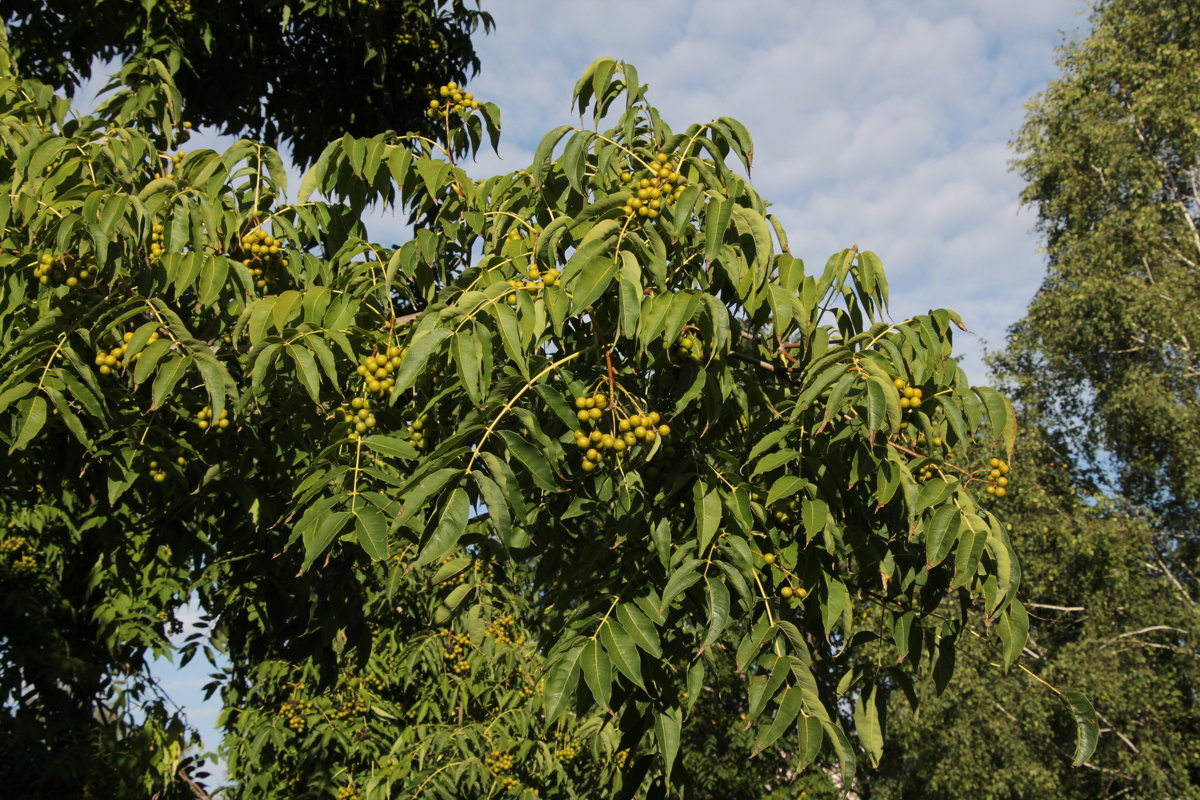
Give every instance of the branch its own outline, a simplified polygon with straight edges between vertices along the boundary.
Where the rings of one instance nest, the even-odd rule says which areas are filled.
[[[1029,602],[1023,603],[1027,608],[1056,611],[1080,613],[1088,610],[1084,607],[1069,607]]]
[[[211,800],[210,796],[197,784],[188,776],[185,770],[181,767],[177,773],[178,777],[186,784],[198,800]]]

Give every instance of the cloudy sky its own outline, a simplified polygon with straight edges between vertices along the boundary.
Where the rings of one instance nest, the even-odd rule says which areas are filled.
[[[504,134],[499,156],[482,157],[472,170],[479,176],[525,167],[541,135],[552,126],[574,122],[568,102],[573,83],[592,60],[605,55],[633,62],[667,122],[677,129],[725,115],[742,120],[756,139],[753,181],[788,231],[792,252],[818,271],[830,254],[852,244],[878,252],[888,270],[896,320],[936,307],[956,308],[976,335],[959,338],[965,367],[974,382],[984,382],[983,345],[1001,346],[1007,326],[1017,320],[1040,282],[1044,264],[1031,231],[1034,217],[1019,206],[1020,179],[1009,171],[1008,142],[1021,123],[1024,104],[1055,75],[1055,46],[1086,29],[1085,0],[717,0],[638,2],[631,0],[493,0],[484,3],[496,19],[496,32],[476,40],[483,70],[468,88],[502,108]],[[197,664],[178,676],[164,669],[164,683],[188,709],[193,722],[207,728],[215,720],[216,708],[199,702],[204,669]],[[383,242],[396,222],[379,219],[372,231]]]

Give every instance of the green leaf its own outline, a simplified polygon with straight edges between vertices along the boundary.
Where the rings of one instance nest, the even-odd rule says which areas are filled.
[[[799,494],[805,486],[805,479],[795,475],[785,475],[775,480],[768,493],[765,505],[772,506],[784,498],[791,498]]]
[[[877,766],[883,751],[883,735],[880,720],[880,692],[877,686],[872,685],[869,690],[860,693],[854,709],[854,721],[859,740],[868,754],[873,765]]]
[[[690,559],[679,566],[670,577],[663,591],[660,606],[660,612],[665,612],[674,598],[698,581],[701,576],[699,569],[705,562],[699,559]]]
[[[801,709],[803,698],[803,693],[798,687],[788,686],[783,689],[776,699],[778,704],[774,718],[769,726],[759,732],[754,744],[752,752],[752,757],[771,745],[781,737],[792,725]]]
[[[618,264],[611,255],[599,255],[575,267],[565,277],[565,285],[572,294],[572,308],[574,313],[579,314],[603,294],[618,271]]]
[[[178,355],[160,368],[152,385],[152,409],[160,408],[165,400],[169,398],[176,385],[186,372],[193,360],[190,355]]]
[[[708,609],[708,619],[706,632],[701,647],[707,647],[716,641],[730,621],[730,595],[724,581],[715,576],[707,576],[706,581],[706,593]]]
[[[927,570],[941,563],[949,554],[953,548],[961,521],[961,515],[957,508],[951,505],[943,505],[936,512],[927,525],[925,531],[926,558]]]
[[[628,633],[617,621],[610,617],[605,622],[600,628],[599,637],[609,655],[612,662],[622,674],[641,688],[646,688],[642,677],[640,656],[633,639]]]
[[[662,756],[664,765],[665,781],[669,785],[671,773],[679,751],[682,725],[682,709],[673,706],[655,715],[655,738]]]
[[[699,551],[702,555],[707,551],[708,545],[720,527],[722,516],[722,505],[719,492],[715,489],[710,489],[706,491],[703,483],[697,483],[695,489],[697,497],[696,510],[699,544]]]
[[[537,485],[546,491],[556,491],[558,487],[549,463],[542,451],[531,444],[517,433],[505,429],[498,432],[505,442],[509,452],[524,466]]]
[[[802,713],[796,727],[795,748],[796,759],[791,766],[794,771],[800,772],[806,767],[814,762],[819,754],[823,741],[823,737],[821,721],[815,716],[811,716]]]
[[[316,363],[311,351],[304,347],[288,345],[287,350],[297,367],[297,373],[301,383],[315,404],[320,403],[319,392],[320,377]]]
[[[47,401],[43,395],[37,394],[18,403],[19,420],[16,437],[9,451],[10,456],[13,452],[21,449],[37,435],[45,424],[47,417]]]
[[[637,646],[655,658],[661,658],[663,653],[658,632],[651,620],[636,606],[631,603],[622,603],[617,608],[616,615],[622,626]]]
[[[436,606],[433,613],[433,622],[438,625],[445,625],[456,615],[469,594],[475,590],[476,586],[471,583],[465,583],[454,587]]]
[[[363,445],[374,451],[383,455],[410,460],[419,458],[419,452],[406,440],[397,437],[382,435],[372,435],[361,439]]]
[[[1072,765],[1078,767],[1088,760],[1094,752],[1098,743],[1099,729],[1096,714],[1088,698],[1081,693],[1071,690],[1063,691],[1062,696],[1069,706],[1076,725],[1077,739]]]
[[[612,666],[609,657],[597,639],[592,639],[585,645],[580,657],[580,665],[584,678],[598,705],[605,707],[609,706],[612,690]]]
[[[412,387],[418,376],[424,372],[429,359],[438,349],[443,342],[453,334],[450,330],[443,328],[434,328],[415,340],[410,346],[394,376],[396,383],[392,395],[396,396]]]
[[[304,561],[301,570],[305,571],[329,546],[336,537],[341,534],[347,523],[353,516],[348,512],[333,512],[325,516],[315,525],[306,526],[302,539],[305,549]]]
[[[360,504],[353,512],[356,519],[356,531],[359,544],[369,557],[375,560],[381,560],[388,557],[388,523],[382,513],[372,505]]]
[[[159,339],[148,344],[141,350],[134,369],[134,382],[140,385],[148,378],[163,355],[167,353],[172,347],[172,342],[166,339]]]
[[[426,542],[413,566],[418,567],[438,560],[456,547],[460,538],[465,534],[469,516],[470,504],[469,496],[464,488],[458,487],[453,490],[444,504],[437,524]]]
[[[580,672],[579,664],[585,645],[578,645],[551,662],[544,678],[545,708],[545,724],[547,728],[553,724],[566,707],[573,694]]]

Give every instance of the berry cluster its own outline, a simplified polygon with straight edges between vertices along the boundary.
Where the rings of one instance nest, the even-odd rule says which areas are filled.
[[[514,629],[516,624],[513,616],[510,614],[501,616],[489,622],[487,628],[486,635],[491,636],[499,642],[513,646],[519,646],[525,643],[526,638],[524,634],[516,635]]]
[[[160,259],[165,251],[164,225],[160,223],[156,223],[152,226],[150,252],[150,259],[152,262]]]
[[[9,557],[0,561],[0,574],[7,572],[17,576],[37,569],[38,563],[26,538],[22,536],[11,536],[0,540],[0,554]]]
[[[451,112],[461,114],[466,112],[479,109],[480,103],[471,92],[465,92],[456,82],[452,81],[438,88],[438,94],[439,98],[431,99],[427,113],[430,118],[436,118],[440,116],[448,117]]]
[[[391,389],[395,384],[393,374],[400,365],[406,353],[406,348],[392,345],[384,351],[367,356],[357,368],[357,374],[363,378],[365,390],[370,393],[381,396]]]
[[[523,290],[537,292],[545,287],[554,286],[559,280],[561,273],[557,268],[548,269],[543,273],[535,266],[531,265],[527,271],[527,276],[524,280],[509,279],[507,284],[515,290]],[[507,300],[508,304],[514,306],[518,304],[515,291],[509,294]]]
[[[715,361],[719,361],[720,357],[718,353],[710,352],[703,341],[693,333],[684,331],[676,341],[673,347],[672,354],[676,360],[695,364],[699,364],[710,358]]]
[[[313,702],[305,700],[290,700],[283,703],[280,709],[280,714],[289,728],[298,733],[303,733],[307,727],[306,714],[313,711]]]
[[[413,447],[418,450],[424,450],[428,444],[427,433],[428,435],[429,417],[428,413],[421,413],[407,427],[406,432]]]
[[[181,163],[186,155],[185,151],[179,150],[173,155],[163,153],[164,157],[169,161],[172,167],[178,167]]]
[[[939,465],[935,462],[930,461],[926,463],[918,469],[914,477],[919,482],[926,482],[940,475]]]
[[[1003,498],[1007,493],[1007,488],[1009,481],[1007,475],[1010,470],[1009,464],[998,458],[991,458],[989,464],[991,469],[988,475],[989,484],[986,489],[987,493],[991,494],[998,498]]]
[[[33,271],[35,278],[43,285],[55,286],[64,285],[72,288],[93,276],[95,272],[95,264],[83,263],[72,254],[64,254],[56,260],[51,253],[43,253]]]
[[[203,431],[207,430],[211,427],[215,432],[220,433],[227,429],[231,423],[227,409],[223,409],[215,420],[213,418],[213,410],[208,406],[206,406],[197,413],[196,420],[196,424],[199,429]]]
[[[470,670],[472,665],[464,658],[465,648],[471,644],[470,636],[446,631],[447,640],[444,644],[443,657],[449,662],[453,662],[450,667],[457,675]]]
[[[290,263],[280,241],[261,229],[253,229],[240,239],[240,253],[241,263],[248,268],[256,288],[261,290],[275,287],[279,282],[280,276]]]
[[[624,213],[629,219],[644,218],[653,219],[658,217],[661,210],[678,199],[685,185],[675,166],[671,164],[669,155],[660,151],[649,163],[644,173],[640,172],[636,174],[624,170],[620,176],[622,182],[630,186],[631,194],[624,204]]]
[[[334,704],[329,713],[330,720],[341,720],[361,715],[366,713],[368,709],[366,702],[361,696],[346,697],[344,696]]]
[[[614,409],[615,428],[610,432],[577,430],[574,435],[576,444],[584,453],[581,465],[585,472],[592,472],[604,459],[604,451],[612,451],[620,458],[628,449],[641,444],[650,444],[659,436],[665,436],[671,433],[670,425],[661,422],[661,416],[656,410],[644,415],[637,413],[618,419]],[[575,398],[578,419],[583,423],[594,423],[602,418],[608,403],[605,395],[598,393],[591,396],[583,396]]]
[[[338,788],[338,800],[359,800],[360,796],[359,790],[351,784],[346,785]]]
[[[803,587],[802,582],[790,571],[778,562],[778,558],[775,553],[768,552],[761,555],[766,567],[776,569],[783,573],[787,582],[779,589],[779,595],[784,601],[789,602],[803,600],[807,597],[808,591]]]
[[[376,426],[377,422],[369,398],[356,397],[351,399],[349,404],[343,406],[338,409],[345,427],[343,433],[352,441],[357,441],[361,435],[365,434]]]
[[[162,469],[160,463],[156,460],[150,460],[147,465],[147,473],[152,480],[157,483],[161,483],[165,481],[167,477],[166,471]],[[181,456],[178,460],[181,465],[187,462]]]
[[[893,382],[899,395],[899,404],[902,410],[913,409],[920,407],[923,397],[923,391],[919,387],[909,386],[906,380],[898,377]]]
[[[565,731],[560,730],[556,734],[556,738],[558,742],[558,748],[555,753],[562,762],[569,762],[575,759],[578,755],[581,748],[581,744],[579,739],[572,736]]]

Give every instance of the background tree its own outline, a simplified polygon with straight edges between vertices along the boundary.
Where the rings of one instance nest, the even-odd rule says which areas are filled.
[[[1197,217],[1200,21],[1193,5],[1137,0],[1111,0],[1095,5],[1090,35],[1062,50],[1063,75],[1030,105],[1028,120],[1017,140],[1018,168],[1029,183],[1023,198],[1036,206],[1049,257],[1048,276],[994,366],[1024,423],[1016,461],[1024,478],[1015,487],[1009,521],[1023,560],[1022,592],[1031,613],[1028,665],[1041,677],[1078,686],[1094,698],[1104,728],[1095,755],[1084,769],[1066,770],[1051,754],[1063,747],[1062,733],[1042,693],[1023,690],[1019,683],[992,684],[990,657],[968,640],[960,656],[953,692],[938,698],[925,686],[918,714],[897,703],[892,719],[896,745],[869,783],[881,797],[1196,797],[1200,791],[1197,696],[1196,503],[1197,374],[1195,357]],[[992,758],[984,765],[976,755],[985,741]]]
[[[1157,516],[1156,568],[1171,575],[1182,600],[1195,605],[1200,470],[1195,442],[1200,434],[1200,359],[1195,348],[1200,334],[1197,291],[1200,127],[1200,11],[1192,4],[1137,0],[1106,0],[1095,5],[1090,35],[1061,52],[1062,76],[1031,104],[1027,121],[1015,143],[1019,171],[1028,183],[1022,198],[1036,208],[1049,260],[1047,277],[1024,318],[1013,329],[1005,361],[1011,372],[1038,377],[1036,406],[1046,412],[1045,426],[1070,449],[1071,458],[1100,485],[1112,481],[1115,491]]]
[[[440,132],[339,137],[322,152],[290,202],[279,152],[255,140],[181,155],[183,101],[164,62],[139,56],[123,68],[94,116],[69,119],[65,100],[1,62],[2,178],[10,187],[0,240],[5,278],[0,303],[0,407],[6,500],[17,513],[34,507],[68,529],[55,577],[88,576],[87,634],[107,642],[99,672],[137,671],[141,654],[163,642],[178,604],[195,591],[227,659],[232,729],[243,723],[234,701],[262,713],[310,675],[358,709],[373,655],[428,659],[440,626],[486,649],[486,624],[500,625],[519,586],[535,620],[542,691],[508,715],[512,695],[482,681],[429,721],[443,727],[438,752],[381,752],[375,739],[336,741],[356,769],[346,795],[387,796],[436,761],[436,780],[451,787],[499,785],[472,732],[603,720],[595,735],[628,757],[616,770],[603,758],[595,770],[614,797],[677,791],[680,744],[720,649],[748,688],[745,715],[757,752],[785,741],[789,773],[825,758],[851,786],[859,751],[875,762],[883,751],[883,712],[889,692],[947,674],[974,607],[999,638],[997,658],[1010,665],[1023,650],[1028,616],[1015,596],[1021,570],[993,505],[1004,497],[1015,426],[1009,405],[994,389],[970,386],[951,354],[956,315],[943,309],[895,323],[884,319],[888,286],[877,257],[852,247],[812,274],[788,251],[786,234],[732,160],[749,168],[754,146],[746,129],[727,117],[674,132],[651,105],[633,67],[602,58],[578,82],[574,99],[596,128],[559,127],[546,135],[527,170],[474,181],[455,160],[498,131],[498,111],[450,81],[429,99]],[[388,249],[365,239],[361,210],[382,201],[423,220],[412,242]],[[293,766],[270,738],[238,752],[235,778]],[[1082,735],[1075,760],[1089,754],[1095,734],[1085,699],[1069,695]],[[410,579],[432,583],[421,603],[388,605]],[[57,543],[37,524],[23,545],[39,559]],[[287,796],[313,774],[296,770],[268,790]],[[509,653],[492,677],[509,680],[521,661]],[[31,685],[26,660],[5,686]],[[115,599],[125,592],[146,602],[146,610]],[[543,787],[569,797],[570,781]],[[26,696],[11,705],[36,718]]]
[[[216,126],[230,134],[248,134],[274,144],[289,142],[295,161],[310,163],[329,141],[348,133],[360,137],[391,129],[434,132],[435,121],[425,116],[432,90],[449,79],[462,82],[480,67],[470,36],[492,26],[492,17],[467,0],[209,0],[193,3],[189,0],[94,0],[84,3],[61,0],[13,0],[0,9],[0,20],[8,25],[13,51],[27,75],[67,91],[78,85],[100,60],[155,56],[172,65],[176,83],[186,99],[190,122]]]
[[[1014,461],[1021,470],[1007,518],[1014,527],[1014,541],[1023,558],[1022,595],[1032,618],[1024,662],[1037,677],[1018,671],[1010,681],[995,682],[995,660],[984,642],[969,637],[960,648],[953,681],[940,696],[933,685],[918,687],[918,708],[897,697],[889,718],[892,737],[878,772],[864,777],[871,798],[955,798],[970,796],[990,800],[1030,798],[1200,797],[1200,749],[1200,707],[1197,703],[1197,616],[1179,600],[1168,579],[1146,567],[1155,532],[1150,522],[1107,498],[1082,492],[1070,464],[1029,425],[1023,427]],[[1102,725],[1097,751],[1082,768],[1072,768],[1064,757],[1072,739],[1051,693],[1040,690],[1037,679],[1078,687],[1093,700]]]

